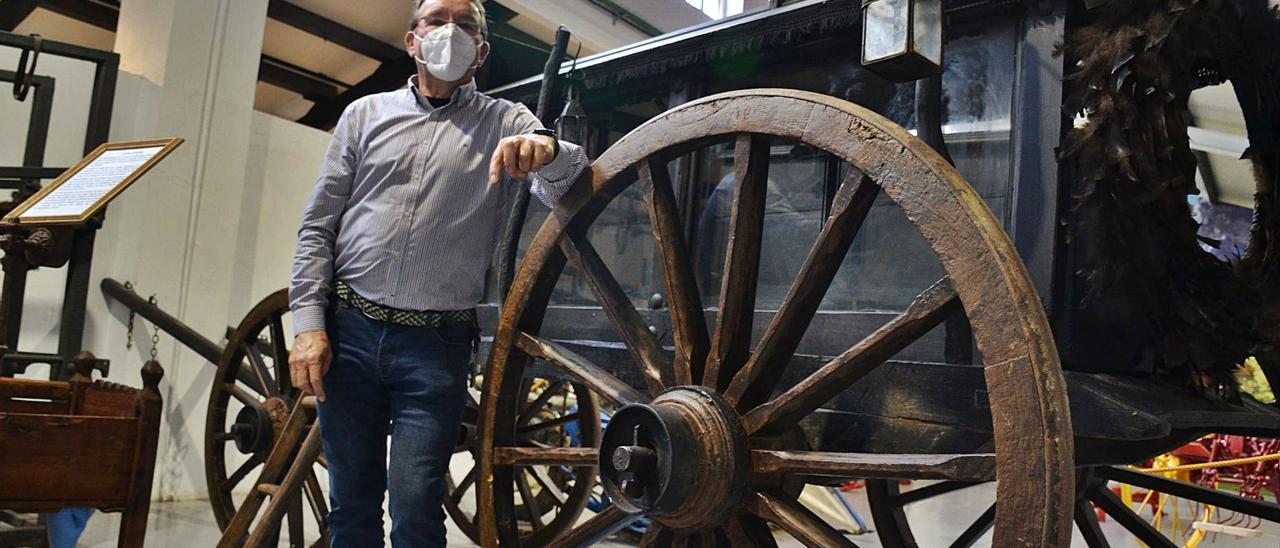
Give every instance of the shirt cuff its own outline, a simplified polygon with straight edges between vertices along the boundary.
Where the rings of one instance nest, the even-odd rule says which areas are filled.
[[[582,155],[585,160],[585,155],[581,153],[581,147],[573,143],[558,140],[557,143],[559,150],[554,159],[539,170],[538,175],[547,181],[560,181],[570,176],[575,166],[575,158]]]
[[[301,307],[293,312],[293,331],[295,337],[303,333],[317,331],[326,331],[325,319],[326,311],[324,306],[313,305]]]

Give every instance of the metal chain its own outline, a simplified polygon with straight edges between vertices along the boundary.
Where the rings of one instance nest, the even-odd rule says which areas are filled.
[[[150,357],[152,361],[156,361],[158,351],[157,349],[159,341],[160,330],[158,326],[153,324],[153,333],[151,339],[152,344],[150,351]],[[153,305],[159,304],[154,293],[153,295],[149,297],[148,302]]]
[[[136,311],[130,310],[127,323],[126,344],[126,350],[132,350],[134,343],[134,332],[136,320]],[[151,337],[150,360],[156,360],[158,352],[158,348],[160,330],[158,325],[153,325],[153,333]],[[158,305],[157,295],[153,294],[148,298],[148,302],[153,305]],[[133,284],[127,280],[124,285],[126,289],[133,290]]]
[[[136,312],[131,309],[128,316],[127,329],[126,350],[131,350],[133,346],[133,334],[135,322]],[[131,291],[133,290],[133,284],[129,281],[125,281],[125,288]]]

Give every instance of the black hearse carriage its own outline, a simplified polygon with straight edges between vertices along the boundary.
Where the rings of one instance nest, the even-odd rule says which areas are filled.
[[[992,478],[1000,467],[999,504],[956,513],[977,518],[957,542],[970,544],[995,524],[998,545],[1057,543],[1073,514],[1090,546],[1106,545],[1090,501],[1150,545],[1170,543],[1105,488],[1105,480],[1116,480],[1275,520],[1280,508],[1118,468],[1153,457],[1210,431],[1275,435],[1280,415],[1250,398],[1214,397],[1135,365],[1119,347],[1109,364],[1092,345],[1098,330],[1074,326],[1099,314],[1083,305],[1092,290],[1077,272],[1088,269],[1088,240],[1073,246],[1071,179],[1080,167],[1056,157],[1073,120],[1064,106],[1066,56],[1058,54],[1069,27],[1096,24],[1093,2],[944,1],[947,32],[941,104],[916,99],[917,83],[893,84],[860,67],[861,2],[813,0],[697,27],[565,64],[588,123],[595,181],[581,183],[555,213],[533,207],[524,227],[521,268],[502,317],[494,290],[483,322],[499,347],[489,359],[480,420],[484,506],[495,510],[480,526],[500,540],[591,542],[643,515],[653,518],[645,542],[745,542],[771,524],[814,546],[848,541],[795,500],[797,482],[866,477],[878,533],[886,546],[914,543],[903,506]],[[946,152],[991,217],[1008,235],[1015,252],[953,218],[980,210],[963,201],[972,194],[907,177],[949,179],[921,143],[890,125],[916,133],[917,110],[940,112]],[[1066,383],[1022,362],[1006,377],[989,358],[1002,351],[998,324],[1023,322],[1015,338],[1039,339],[1027,353],[1055,350],[1047,324],[1015,317],[1042,309],[1053,319],[1054,333]],[[537,413],[582,423],[575,450],[549,447],[526,434]],[[615,505],[576,525],[582,478],[594,478],[593,464]],[[554,511],[522,503],[551,485],[542,469],[577,471]],[[998,311],[1002,304],[968,301],[990,278],[1001,278],[1018,313]],[[497,97],[534,103],[539,77],[491,91]],[[603,431],[581,412],[587,391],[612,415]],[[898,493],[899,477],[944,479],[926,488]],[[892,154],[841,141],[892,139]],[[962,295],[964,311],[941,304],[948,282]],[[995,399],[1028,396],[1002,383],[1034,386],[1033,402]],[[858,361],[858,352],[892,359],[877,368]],[[572,399],[580,410],[552,412],[548,402]],[[530,392],[529,376],[551,379]],[[813,128],[849,131],[823,138]],[[891,180],[869,191],[877,172]]]

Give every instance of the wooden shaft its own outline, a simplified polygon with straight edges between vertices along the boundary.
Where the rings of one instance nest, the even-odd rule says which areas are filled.
[[[266,510],[251,534],[246,546],[252,548],[268,545],[267,541],[280,527],[280,522],[300,494],[305,481],[321,450],[320,430],[317,425],[313,425],[304,441],[297,457],[293,462],[283,480],[279,485]]]

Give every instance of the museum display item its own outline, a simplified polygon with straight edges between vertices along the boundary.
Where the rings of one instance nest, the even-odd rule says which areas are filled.
[[[1103,480],[1130,484],[1267,519],[1277,518],[1275,503],[1251,500],[1125,469],[1212,431],[1280,435],[1280,413],[1236,391],[1224,374],[1250,350],[1265,352],[1274,282],[1226,281],[1231,267],[1217,261],[1218,284],[1180,266],[1204,264],[1187,203],[1185,92],[1232,75],[1238,93],[1272,98],[1269,81],[1238,61],[1274,68],[1276,48],[1239,48],[1278,35],[1263,3],[1189,2],[1091,3],[1072,27],[1066,3],[943,2],[949,29],[941,93],[885,83],[839,52],[860,51],[858,3],[799,2],[579,60],[582,103],[598,139],[593,172],[554,213],[534,216],[523,239],[530,247],[513,292],[481,307],[482,325],[497,325],[479,421],[484,469],[494,474],[483,502],[496,510],[481,526],[487,540],[531,545],[592,542],[628,524],[647,524],[642,543],[759,541],[766,522],[816,545],[846,542],[798,505],[795,484],[837,482],[836,476],[866,476],[878,535],[887,546],[916,543],[905,507],[988,481],[958,475],[928,488],[898,492],[898,480],[970,473],[974,462],[1004,462],[1001,439],[1012,440],[1025,471],[1011,477],[997,472],[995,504],[977,508],[955,543],[968,546],[994,528],[997,545],[1058,545],[1076,521],[1091,546],[1106,546],[1093,505],[1148,545],[1170,545],[1169,536],[1108,495]],[[1001,406],[1028,402],[992,389],[992,374],[1013,365],[983,347],[956,343],[986,337],[974,313],[993,314],[997,306],[960,295],[958,307],[923,315],[934,326],[894,355],[862,354],[915,319],[955,261],[980,261],[989,252],[1026,274],[1033,292],[1004,294],[1022,314],[1045,309],[1056,332],[1019,329],[1023,341],[998,347],[1051,345],[1062,372],[1034,380],[1043,415],[1019,413],[1001,420]],[[849,250],[813,263],[847,200],[848,177],[860,170],[847,157],[888,145],[841,110],[845,98],[925,137],[929,101],[965,185],[959,207],[920,173],[944,169],[910,137],[893,144],[890,182],[920,185],[904,195],[930,203],[927,216],[885,193],[874,202]],[[587,384],[609,420],[601,448],[546,447],[524,440],[509,419],[521,405],[514,380],[530,370]],[[575,471],[575,481],[601,481],[610,502],[572,518],[547,513],[540,527],[511,511],[524,470],[541,466]],[[1245,112],[1263,190],[1273,188],[1274,118],[1250,113],[1271,103],[1252,101]],[[964,209],[981,202],[1014,245],[1006,249],[954,229],[930,234],[927,222],[982,217]],[[1122,114],[1099,108],[1099,124],[1070,129],[1060,105],[1092,105],[1118,96]],[[742,422],[753,469],[745,493],[716,489],[741,474],[732,456],[743,451],[734,418]],[[1134,336],[1121,354],[1110,351],[1121,334],[1149,330],[1155,320],[1180,327],[1162,340]],[[1044,431],[1001,436],[1002,430],[1056,426],[1075,450],[1044,449]],[[495,90],[497,96],[531,103],[538,81],[534,79]],[[786,92],[751,87],[794,87],[825,95],[778,107]],[[688,510],[698,496],[704,510],[733,516],[709,528]],[[1046,497],[1039,507],[1004,495],[1006,482]],[[1273,257],[1261,244],[1245,263],[1274,274]],[[814,313],[798,314],[797,297],[825,290]],[[836,270],[828,288],[808,278],[814,263]],[[1090,284],[1120,278],[1139,300]],[[1125,41],[1125,25],[1139,25],[1158,41]],[[1103,334],[1087,328],[1108,313],[1122,324]],[[970,268],[963,277],[1000,279],[999,269]],[[792,428],[759,428],[764,416],[784,417]],[[1145,288],[1172,288],[1163,301],[1146,299]],[[912,471],[886,468],[900,457],[921,467]],[[689,266],[671,268],[680,247],[681,236]],[[765,177],[764,199],[743,187]],[[1240,41],[1194,41],[1203,35],[1240,36]],[[1173,153],[1175,164],[1147,160],[1151,153]],[[704,367],[702,375],[677,376],[688,363]],[[1270,211],[1273,193],[1260,192],[1259,211]],[[1165,125],[1124,125],[1126,119],[1165,120]],[[1087,47],[1102,31],[1107,48]],[[1267,236],[1274,226],[1262,221],[1254,233]],[[1004,513],[1010,504],[1024,508],[1020,518]],[[734,343],[713,352],[715,336]],[[694,481],[692,468],[717,476]],[[749,174],[767,161],[767,176]],[[1129,242],[1151,242],[1139,254]]]
[[[1128,468],[1214,431],[1280,437],[1280,412],[1238,392],[1224,374],[1246,352],[1261,351],[1262,370],[1276,372],[1270,349],[1276,253],[1250,252],[1238,270],[1205,261],[1185,204],[1195,162],[1188,160],[1186,93],[1228,79],[1247,97],[1273,98],[1274,81],[1251,77],[1275,67],[1274,49],[1236,47],[1270,24],[1258,1],[1091,2],[1074,12],[1066,2],[942,1],[931,15],[920,1],[829,2],[810,0],[727,20],[578,60],[572,102],[595,162],[555,211],[520,212],[502,240],[506,251],[529,250],[509,285],[500,270],[479,319],[493,342],[482,347],[481,398],[473,403],[456,450],[476,454],[479,468],[451,477],[446,509],[468,534],[488,545],[584,545],[628,529],[644,544],[769,545],[774,527],[810,545],[843,546],[852,540],[798,501],[801,486],[865,478],[877,536],[886,547],[918,544],[907,507],[995,481],[993,497],[953,543],[970,546],[990,530],[996,546],[1062,546],[1076,525],[1089,546],[1109,546],[1095,507],[1151,547],[1174,542],[1106,487],[1115,481],[1268,520],[1280,521],[1280,506]],[[287,384],[287,298],[279,292],[252,310],[223,346],[172,333],[218,365],[206,434],[207,478],[219,524],[225,528],[245,505],[230,494],[251,477],[267,484],[249,504],[276,505],[263,531],[310,543],[302,525],[323,520],[322,455],[306,445],[306,407]],[[1261,191],[1275,187],[1274,105],[1258,99],[1244,109]],[[875,62],[904,52],[941,53],[943,18],[948,26],[941,78],[900,86],[876,75],[909,78]],[[536,78],[491,91],[494,96],[550,108],[551,87]],[[1258,192],[1258,250],[1273,248],[1274,192]],[[912,13],[938,20],[936,46],[918,36]],[[275,451],[304,457],[258,476]],[[1119,318],[1128,340],[1089,328]],[[940,480],[904,491],[901,479]],[[1224,36],[1205,51],[1194,36]],[[1150,40],[1125,38],[1139,26]]]
[[[85,224],[112,200],[182,143],[182,138],[172,138],[102,144],[75,165],[2,217],[0,223],[30,226],[60,225],[73,226]]]
[[[0,508],[22,512],[49,512],[64,508],[82,507],[124,513],[117,542],[120,547],[139,548],[144,546],[163,403],[158,388],[163,371],[157,361],[148,361],[142,370],[144,386],[141,390],[90,378],[96,359],[86,352],[75,360],[76,373],[69,382],[0,378],[0,487]],[[32,535],[23,539],[21,526],[4,539],[7,545],[44,544],[43,527],[25,527]]]

